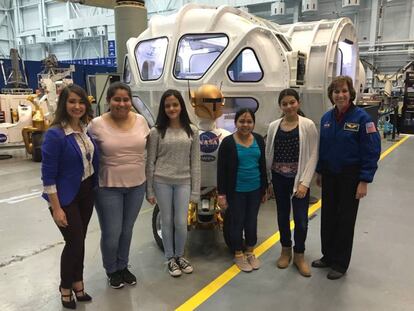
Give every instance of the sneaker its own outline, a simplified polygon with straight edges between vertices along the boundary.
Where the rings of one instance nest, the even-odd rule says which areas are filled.
[[[234,262],[238,268],[242,271],[246,272],[250,272],[254,269],[252,267],[247,260],[246,256],[242,255],[243,256],[235,256],[234,258]]]
[[[178,265],[175,258],[170,258],[167,263],[168,269],[169,272],[171,276],[176,277],[182,276],[181,275],[182,273],[179,266]]]
[[[136,279],[135,275],[132,274],[128,269],[129,268],[125,268],[125,269],[119,271],[120,274],[122,278],[125,283],[131,285],[135,285],[137,283],[137,279]]]
[[[193,268],[189,261],[185,258],[184,257],[181,257],[177,258],[176,262],[178,265],[181,271],[187,274],[191,273],[193,272]]]
[[[253,253],[249,253],[245,255],[247,256],[246,257],[247,261],[251,266],[254,270],[258,270],[260,268],[261,264],[259,259],[257,259]]]
[[[108,274],[109,284],[112,288],[117,289],[119,289],[123,287],[124,286],[124,282],[122,277],[120,273],[120,272],[116,271],[118,272],[110,273]]]

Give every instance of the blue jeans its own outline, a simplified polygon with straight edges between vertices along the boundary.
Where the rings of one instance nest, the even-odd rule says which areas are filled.
[[[290,224],[290,211],[292,207],[295,226],[294,231],[294,238],[295,242],[294,249],[295,253],[303,253],[305,250],[305,242],[307,234],[308,224],[308,218],[309,198],[310,188],[305,197],[301,199],[292,196],[294,183],[294,178],[288,178],[276,173],[272,172],[272,182],[276,200],[277,208],[277,217],[280,234],[280,240],[283,247],[292,247]]]
[[[161,215],[161,221],[162,239],[164,248],[165,256],[168,259],[172,257],[180,257],[184,255],[185,244],[187,239],[187,219],[189,202],[191,189],[190,185],[183,184],[173,185],[154,182],[154,188],[155,194]]]
[[[96,207],[101,229],[101,248],[103,265],[107,273],[112,273],[128,267],[130,246],[133,232],[133,228],[142,204],[145,192],[145,182],[144,184],[134,187],[101,187],[97,190],[96,203]]]

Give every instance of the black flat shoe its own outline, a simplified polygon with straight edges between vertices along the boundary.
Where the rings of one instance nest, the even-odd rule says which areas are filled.
[[[311,266],[315,268],[325,268],[329,267],[329,264],[328,264],[320,259],[317,259],[312,262]]]
[[[59,287],[59,290],[61,294],[61,302],[63,307],[69,309],[76,309],[76,303],[73,297],[72,293],[68,294],[62,294],[60,285]],[[65,298],[69,298],[70,296],[70,300],[68,301],[62,300]]]
[[[78,290],[73,289],[73,291],[75,294],[76,300],[81,302],[85,302],[92,301],[92,297],[84,291],[83,287],[82,289]]]
[[[334,280],[339,279],[344,276],[344,273],[331,269],[327,275],[327,278],[331,280]]]

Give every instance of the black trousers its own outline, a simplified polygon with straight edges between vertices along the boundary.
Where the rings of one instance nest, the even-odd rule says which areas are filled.
[[[332,269],[344,273],[347,271],[350,262],[353,244],[354,230],[358,210],[359,200],[355,199],[356,192],[359,181],[359,169],[350,168],[339,174],[334,174],[327,172],[322,174],[322,195],[321,228],[322,260],[330,265]]]
[[[93,211],[94,197],[92,182],[92,178],[90,177],[82,182],[78,193],[72,202],[66,206],[62,206],[67,218],[68,226],[66,227],[58,227],[64,237],[65,243],[61,257],[60,269],[61,281],[60,286],[64,288],[72,288],[72,282],[83,281],[84,256],[85,248],[85,239],[89,222]]]
[[[244,233],[246,247],[254,247],[257,242],[257,219],[262,196],[262,191],[260,188],[250,192],[235,192],[227,197],[230,212],[229,231],[230,244],[231,244],[234,251],[243,251],[243,231]]]

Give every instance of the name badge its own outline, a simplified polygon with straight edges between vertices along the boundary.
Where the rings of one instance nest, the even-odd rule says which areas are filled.
[[[352,123],[346,122],[344,125],[344,130],[349,131],[358,132],[359,130],[360,124],[356,123]]]

